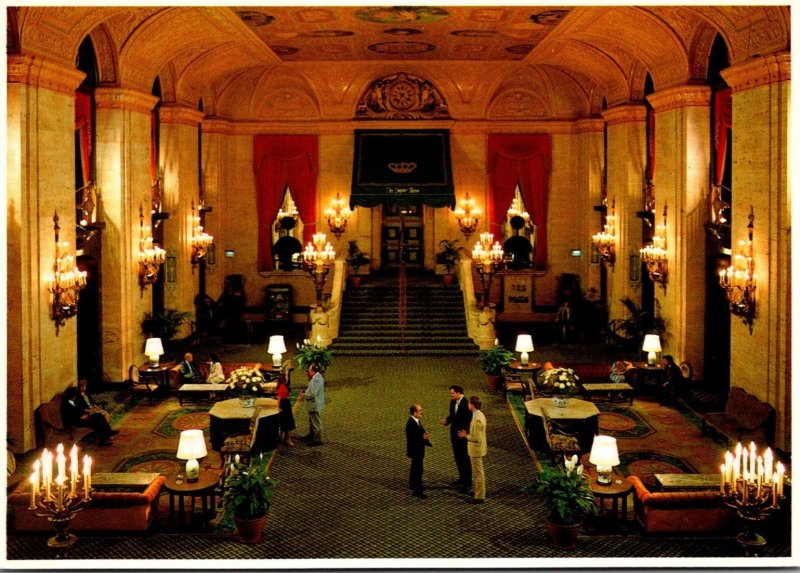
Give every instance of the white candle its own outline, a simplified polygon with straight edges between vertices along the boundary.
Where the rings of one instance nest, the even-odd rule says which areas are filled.
[[[750,453],[750,474],[753,475],[755,474],[755,468],[756,448],[755,444],[752,440],[749,445]]]
[[[78,457],[77,446],[74,444],[70,454],[70,495],[73,496],[75,495],[78,473]]]
[[[747,449],[743,449],[742,454],[742,475],[744,476],[748,474],[748,453]]]
[[[38,478],[35,472],[29,478],[32,487],[31,492],[31,500],[30,509],[34,509],[36,506],[36,491]]]
[[[55,481],[57,485],[58,491],[56,500],[58,509],[63,508],[63,501],[64,497],[63,492],[64,484],[66,480],[66,475],[58,475]]]
[[[768,484],[772,481],[773,461],[773,455],[770,448],[768,446],[764,454],[765,483]]]
[[[720,467],[721,478],[720,489],[720,494],[724,494],[725,477],[727,472],[725,464],[722,464]]]
[[[33,466],[33,475],[35,476],[35,480],[33,483],[34,488],[37,490],[39,489],[39,483],[40,462],[38,459],[34,461]]]

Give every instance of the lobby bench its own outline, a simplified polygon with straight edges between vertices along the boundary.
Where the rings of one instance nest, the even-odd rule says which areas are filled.
[[[702,423],[704,431],[711,429],[715,430],[730,440],[742,442],[744,446],[752,440],[760,445],[772,444],[775,415],[775,409],[769,404],[760,400],[740,387],[732,387],[729,392],[725,407],[723,412],[710,412],[703,415]]]
[[[79,442],[94,430],[88,427],[69,426],[64,423],[62,415],[62,398],[63,392],[59,392],[48,402],[41,405],[37,410],[36,418],[38,422],[39,432],[45,446],[53,446],[59,441],[63,442],[68,441],[75,443]]]

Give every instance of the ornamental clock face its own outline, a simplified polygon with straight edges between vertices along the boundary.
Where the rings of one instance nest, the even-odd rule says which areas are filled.
[[[388,88],[388,98],[390,103],[397,109],[408,109],[415,103],[417,91],[413,85],[408,82],[398,82]]]

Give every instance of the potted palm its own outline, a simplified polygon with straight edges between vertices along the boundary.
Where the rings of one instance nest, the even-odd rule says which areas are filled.
[[[369,256],[359,248],[356,240],[349,240],[348,245],[348,253],[346,259],[347,264],[351,268],[352,273],[349,277],[349,282],[351,286],[356,287],[361,284],[361,268],[369,266],[370,262]]]
[[[320,338],[319,335],[313,343],[309,340],[305,339],[302,345],[297,344],[297,352],[294,359],[297,361],[298,367],[304,371],[312,364],[316,365],[319,372],[325,372],[332,362],[333,352],[330,348],[320,346]]]
[[[463,247],[456,246],[459,240],[450,240],[444,239],[439,242],[439,251],[435,254],[435,259],[437,266],[441,266],[444,270],[443,279],[444,284],[451,284],[455,281],[453,272],[460,258]]]
[[[273,495],[278,482],[266,475],[266,462],[261,460],[255,460],[248,466],[238,463],[232,464],[231,472],[225,481],[223,497],[225,505],[225,511],[232,519],[236,526],[238,540],[245,543],[258,543],[261,539],[264,526],[271,506]]]
[[[501,372],[502,368],[510,364],[514,358],[514,354],[511,351],[507,350],[495,340],[495,347],[481,351],[478,359],[481,369],[486,375],[488,391],[495,392],[501,385]]]
[[[584,474],[582,465],[578,464],[578,456],[574,454],[570,460],[565,457],[564,468],[544,467],[536,482],[525,490],[544,494],[551,542],[555,547],[568,550],[575,549],[579,532],[586,516],[597,515],[597,506],[587,478]]]

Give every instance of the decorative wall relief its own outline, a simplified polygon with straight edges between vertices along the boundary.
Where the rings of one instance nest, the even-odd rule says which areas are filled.
[[[356,112],[356,119],[424,119],[449,118],[449,111],[446,101],[437,88],[428,80],[401,72],[374,81],[362,96],[357,105]]]

